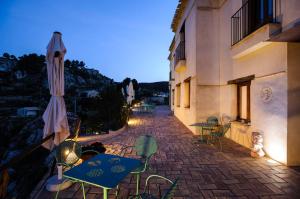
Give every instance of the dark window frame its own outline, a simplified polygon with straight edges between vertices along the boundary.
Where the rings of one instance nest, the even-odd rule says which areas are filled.
[[[180,107],[181,103],[181,83],[177,83],[179,84],[176,84],[176,107]],[[179,90],[179,95],[178,93]],[[178,99],[179,97],[179,101]]]
[[[254,73],[253,75],[251,75],[244,77],[228,81],[228,84],[236,84],[237,86],[237,115],[236,120],[239,121],[243,121],[247,123],[250,123],[251,121],[251,86],[251,82],[255,77]],[[240,107],[240,88],[243,86],[247,86],[247,118],[241,118]]]
[[[188,105],[185,105],[184,103],[184,108],[190,108],[191,100],[191,77],[190,77],[184,80],[184,90],[185,88],[185,84],[188,84],[189,86],[188,90],[189,89],[188,91],[189,93],[188,99],[189,97],[188,101]]]
[[[245,121],[247,123],[251,122],[251,104],[250,99],[251,93],[251,79],[250,81],[240,82],[242,83],[237,83],[237,121]],[[242,87],[245,86],[247,87],[247,118],[242,118],[241,115],[241,107],[240,100],[241,102],[240,93],[241,87]]]
[[[175,103],[175,89],[172,89],[172,104],[174,107]]]

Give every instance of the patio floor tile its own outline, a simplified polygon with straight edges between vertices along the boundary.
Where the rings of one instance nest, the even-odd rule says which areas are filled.
[[[223,143],[223,150],[221,153],[214,145],[198,144],[195,142],[197,138],[175,117],[171,115],[168,107],[162,106],[158,106],[153,114],[142,114],[134,116],[140,121],[138,126],[129,126],[125,132],[103,142],[109,148],[108,152],[117,154],[120,150],[118,143],[128,145],[132,145],[137,137],[141,135],[149,134],[155,137],[158,143],[159,148],[157,154],[151,159],[150,164],[151,170],[142,175],[142,179],[141,190],[143,190],[144,183],[147,176],[154,173],[165,176],[171,179],[179,178],[178,186],[173,199],[209,198],[300,198],[300,175],[297,171],[278,163],[272,164],[266,161],[266,158],[258,159],[251,158],[249,154],[249,150],[227,139]],[[126,198],[131,194],[135,194],[135,180],[132,176],[128,176],[121,184],[120,198]],[[61,192],[61,198],[82,198],[80,186],[74,186]],[[87,198],[102,198],[102,189],[89,186],[86,188],[87,194]],[[54,197],[51,193],[44,190],[35,198],[42,198],[44,199]],[[134,151],[131,151],[124,156],[134,157]],[[114,190],[111,189],[109,198],[114,198]],[[151,185],[152,189],[157,189],[157,185]],[[166,185],[160,186],[164,189]]]

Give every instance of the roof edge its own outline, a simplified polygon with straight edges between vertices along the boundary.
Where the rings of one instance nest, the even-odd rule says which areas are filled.
[[[177,29],[181,18],[184,13],[184,11],[187,5],[188,1],[189,0],[179,0],[177,7],[175,11],[175,13],[171,24],[171,28],[173,32],[176,32]]]

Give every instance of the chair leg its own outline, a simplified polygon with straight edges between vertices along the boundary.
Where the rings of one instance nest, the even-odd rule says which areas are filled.
[[[138,197],[139,193],[140,179],[140,173],[139,173],[137,174],[136,175],[136,194]]]
[[[218,139],[220,147],[220,151],[222,151],[222,146],[221,137],[218,137]]]
[[[119,192],[120,190],[119,185],[117,185],[115,194],[115,198],[118,199]]]
[[[85,199],[86,198],[85,193],[84,183],[81,183],[82,190],[83,194],[83,198]]]
[[[61,184],[59,184],[58,191],[56,192],[55,199],[58,199],[58,197],[60,190]]]

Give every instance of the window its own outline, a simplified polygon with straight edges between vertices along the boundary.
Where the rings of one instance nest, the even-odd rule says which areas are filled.
[[[184,83],[184,107],[186,108],[190,108],[190,84],[191,78],[189,78],[185,80]]]
[[[172,89],[172,105],[174,105],[175,96],[173,95],[175,95],[175,91],[176,90]]]
[[[246,122],[250,122],[250,89],[251,81],[245,81],[247,82],[238,83],[237,86],[237,120],[245,121]]]
[[[180,107],[180,103],[181,93],[181,84],[180,83],[176,85],[176,106],[179,107]]]
[[[238,121],[242,121],[247,123],[250,122],[250,115],[251,117],[250,108],[250,91],[251,79],[252,81],[255,77],[255,75],[252,75],[244,77],[237,79],[228,81],[228,84],[236,84],[237,86],[237,119]]]

